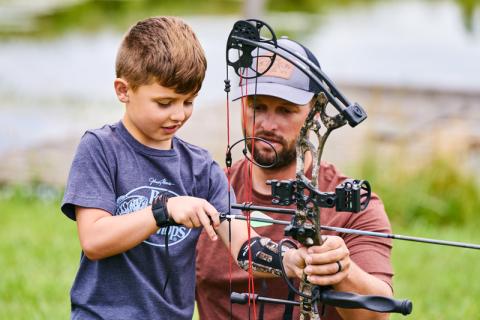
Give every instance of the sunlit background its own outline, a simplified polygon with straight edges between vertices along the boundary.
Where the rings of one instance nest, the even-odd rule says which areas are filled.
[[[368,111],[369,119],[356,128],[342,128],[327,142],[325,159],[335,163],[346,172],[369,180],[384,200],[395,230],[458,240],[480,242],[475,228],[479,227],[480,199],[480,0],[344,0],[340,1],[298,0],[243,1],[239,0],[86,1],[76,0],[0,0],[0,271],[0,319],[60,319],[68,316],[68,290],[74,275],[79,251],[74,226],[58,211],[58,198],[64,185],[77,143],[85,130],[119,121],[124,107],[115,99],[113,87],[115,54],[123,33],[136,21],[154,15],[179,15],[195,29],[207,55],[208,65],[207,75],[192,118],[180,134],[184,139],[207,148],[221,164],[226,144],[226,100],[223,84],[225,77],[225,41],[234,22],[245,17],[260,18],[268,23],[278,35],[287,35],[309,47],[317,56],[323,69],[349,99],[359,103]],[[478,319],[480,290],[474,271],[480,271],[480,254],[459,250],[447,251],[453,261],[448,275],[443,274],[442,263],[447,259],[443,249],[416,249],[415,245],[395,244],[399,251],[394,257],[397,294],[414,300],[414,319]],[[231,124],[235,139],[240,134],[237,104],[233,104]],[[44,272],[40,277],[30,273],[39,269]],[[434,281],[441,287],[425,289]],[[58,282],[46,274],[60,275]],[[459,274],[458,269],[470,268]]]

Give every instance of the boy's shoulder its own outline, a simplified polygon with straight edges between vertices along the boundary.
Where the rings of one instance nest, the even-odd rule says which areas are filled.
[[[97,128],[91,129],[86,130],[81,138],[77,148],[76,154],[81,158],[89,154],[95,158],[103,156],[108,158],[108,154],[112,154],[115,150],[122,149],[122,145],[124,145],[120,140],[118,129],[118,123],[113,124],[106,124],[101,127]]]
[[[90,136],[88,135],[95,136],[97,139],[102,140],[108,139],[110,138],[114,135],[118,128],[119,123],[115,123],[113,124],[106,124],[101,127],[86,130],[84,136]]]
[[[208,150],[206,150],[206,149],[188,142],[178,137],[174,137],[173,140],[173,144],[175,149],[180,150],[184,152],[186,152],[192,156],[192,157],[201,158],[207,161],[213,161],[213,160]]]
[[[120,122],[110,124],[106,124],[100,127],[86,130],[81,139],[80,144],[89,147],[107,149],[110,151],[113,151],[110,149],[122,149],[125,145],[124,140],[126,140],[123,133],[121,133]]]

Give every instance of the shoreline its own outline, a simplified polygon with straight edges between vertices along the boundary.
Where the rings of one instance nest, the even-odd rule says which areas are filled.
[[[401,153],[413,162],[422,162],[422,158],[431,157],[438,153],[450,153],[459,156],[475,170],[480,170],[480,129],[477,125],[480,121],[480,95],[460,95],[452,93],[412,91],[396,88],[389,90],[375,87],[367,88],[344,86],[346,95],[354,101],[360,101],[369,115],[367,121],[352,129],[347,125],[333,132],[326,144],[323,159],[336,165],[345,171],[366,156],[382,157]],[[108,108],[96,112],[91,108],[85,109],[83,116],[78,109],[67,121],[82,120],[71,124],[69,133],[58,133],[59,138],[51,138],[29,147],[11,149],[0,154],[0,184],[18,184],[38,182],[60,187],[65,184],[74,153],[83,132],[98,122],[110,123],[115,122],[121,117],[121,108]],[[227,139],[227,117],[224,104],[218,103],[197,107],[191,118],[179,132],[178,136],[188,142],[207,149],[223,168]],[[232,103],[230,118],[231,143],[241,138],[240,121],[240,103]],[[234,151],[234,160],[239,159],[242,155],[240,149]],[[69,127],[65,122],[62,127]]]

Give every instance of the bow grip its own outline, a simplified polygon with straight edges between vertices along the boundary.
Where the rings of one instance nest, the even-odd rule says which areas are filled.
[[[400,313],[403,315],[411,314],[413,306],[411,300],[399,300],[392,298],[382,296],[370,295],[359,295],[351,293],[328,290],[322,290],[320,293],[320,300],[322,303],[342,308],[360,308],[378,312],[391,313]]]

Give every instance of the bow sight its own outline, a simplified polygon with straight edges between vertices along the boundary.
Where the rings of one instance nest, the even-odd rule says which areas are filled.
[[[340,211],[357,213],[367,208],[371,195],[371,188],[368,181],[362,180],[346,179],[344,182],[337,186],[335,192],[322,192],[315,188],[308,180],[304,179],[299,181],[291,180],[268,180],[266,184],[271,185],[271,194],[273,198],[272,203],[277,205],[286,206],[296,203],[304,208],[310,204],[325,208],[331,208],[335,207],[336,211]],[[304,193],[308,190],[308,194]]]
[[[299,180],[270,180],[266,182],[271,186],[272,204],[287,206],[293,203],[297,204],[297,210],[302,210],[309,214],[309,219],[314,220],[313,212],[306,208],[310,206],[315,206],[323,208],[331,208],[335,207],[336,211],[341,211],[357,213],[367,208],[371,194],[371,188],[367,181],[348,179],[338,186],[335,192],[322,192],[315,188],[306,178]],[[293,223],[285,228],[285,235],[293,238],[303,243],[315,238],[317,230],[313,224],[297,224]]]
[[[297,210],[305,211],[309,215],[308,219],[314,220],[313,212],[306,207],[315,206],[323,208],[331,208],[335,207],[336,211],[341,211],[357,213],[367,208],[371,194],[370,184],[366,181],[348,179],[338,186],[335,192],[322,192],[317,189],[306,179],[301,180],[270,180],[266,183],[271,185],[272,203],[278,205],[287,206],[293,203],[297,204]],[[303,243],[309,243],[310,239],[314,239],[318,229],[312,224],[299,224],[293,223],[285,228],[285,235],[293,238]]]

